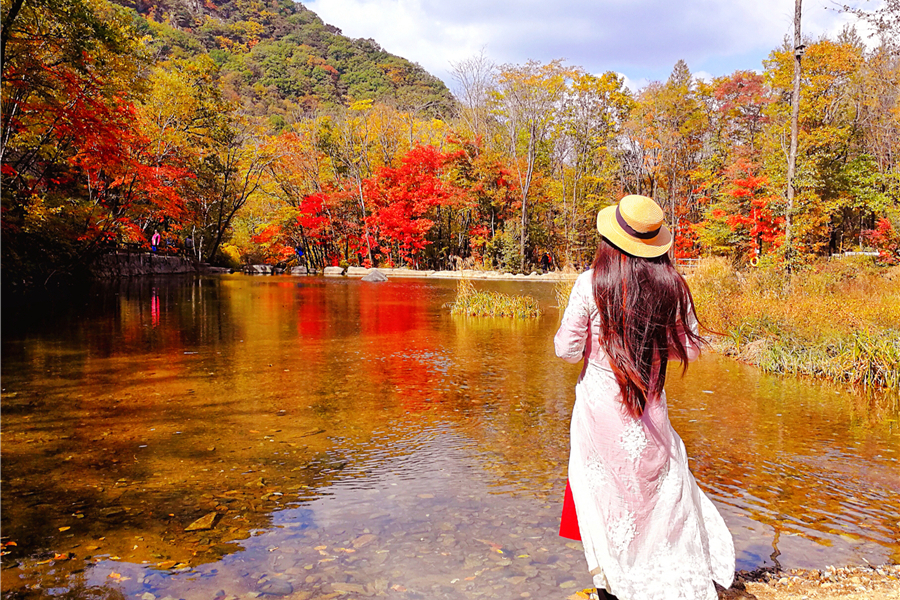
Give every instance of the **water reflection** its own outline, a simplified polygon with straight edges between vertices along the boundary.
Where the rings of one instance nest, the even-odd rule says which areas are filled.
[[[496,589],[495,597],[563,597],[568,589],[589,585],[579,548],[555,536],[568,451],[568,422],[578,368],[553,359],[551,339],[556,326],[551,287],[544,283],[498,282],[478,285],[538,295],[548,313],[537,321],[452,318],[441,305],[453,299],[453,282],[407,281],[380,284],[311,278],[229,276],[215,279],[136,280],[91,291],[91,296],[50,313],[20,314],[3,339],[3,571],[3,591],[38,596],[104,590],[125,594],[201,598],[259,593],[307,598],[343,590],[400,597],[461,598]],[[874,410],[859,406],[860,400],[829,385],[770,377],[710,355],[668,386],[672,421],[685,440],[697,479],[720,506],[734,534],[742,569],[777,562],[785,566],[821,567],[825,564],[900,561],[897,406]],[[214,512],[220,516],[211,530],[185,531],[194,520]]]

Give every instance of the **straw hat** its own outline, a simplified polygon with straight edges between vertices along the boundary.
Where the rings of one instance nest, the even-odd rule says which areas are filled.
[[[618,204],[602,209],[597,216],[597,228],[600,234],[619,249],[631,255],[646,258],[658,257],[666,253],[672,245],[672,235],[663,223],[664,212],[652,199],[638,195],[630,195],[622,198]]]

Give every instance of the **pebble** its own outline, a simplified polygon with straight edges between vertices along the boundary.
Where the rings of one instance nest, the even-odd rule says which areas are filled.
[[[290,594],[293,592],[293,588],[292,584],[285,580],[279,579],[273,579],[268,581],[259,589],[262,593],[268,596],[285,596]]]

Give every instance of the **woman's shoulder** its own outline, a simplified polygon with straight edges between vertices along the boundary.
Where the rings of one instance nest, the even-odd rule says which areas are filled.
[[[584,286],[584,285],[591,286],[592,282],[593,273],[593,269],[589,269],[578,275],[576,280],[575,285]]]

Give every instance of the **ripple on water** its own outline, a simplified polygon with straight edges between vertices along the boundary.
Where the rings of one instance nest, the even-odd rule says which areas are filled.
[[[553,311],[529,323],[450,318],[440,307],[453,298],[453,282],[392,283],[365,288],[353,282],[235,277],[168,282],[127,282],[87,306],[39,318],[3,338],[3,542],[16,541],[3,558],[2,588],[48,596],[51,590],[85,597],[87,588],[188,598],[257,594],[402,593],[430,598],[476,597],[494,590],[549,599],[589,585],[580,546],[556,536],[568,454],[568,422],[578,368],[554,359],[551,340],[558,321]],[[816,567],[900,558],[896,415],[863,414],[853,397],[813,382],[771,377],[712,355],[667,382],[671,421],[686,444],[697,481],[720,508],[735,538],[739,566]],[[187,525],[212,511],[222,514],[211,531],[185,532]],[[518,283],[549,308],[553,302],[552,285]]]

